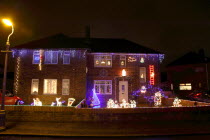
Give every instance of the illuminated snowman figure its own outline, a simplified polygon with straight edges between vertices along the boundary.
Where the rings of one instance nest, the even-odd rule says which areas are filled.
[[[159,91],[155,93],[154,100],[154,105],[156,106],[160,106],[161,104],[161,99],[162,95],[161,95],[160,91]]]
[[[179,107],[183,105],[180,104],[181,100],[177,97],[174,99],[173,106],[174,107]]]

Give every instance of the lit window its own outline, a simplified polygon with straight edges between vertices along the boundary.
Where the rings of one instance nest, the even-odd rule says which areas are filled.
[[[32,79],[31,88],[31,94],[38,94],[38,93],[39,79]]]
[[[70,84],[70,80],[68,79],[63,79],[62,82],[62,95],[69,95]]]
[[[34,51],[33,54],[33,64],[39,64],[40,62],[40,52],[38,51]]]
[[[192,88],[191,83],[186,83],[184,84],[185,83],[179,85],[180,90],[192,90]]]
[[[112,65],[112,56],[110,55],[95,55],[94,58],[94,66],[97,67],[111,67]]]
[[[63,58],[63,64],[70,64],[70,52],[68,51],[64,51]]]
[[[146,81],[146,67],[140,67],[140,83],[145,83]]]
[[[126,65],[126,56],[120,56],[120,65],[121,67],[125,67]]]
[[[44,79],[44,94],[57,94],[57,79]]]
[[[112,94],[112,81],[110,80],[94,80],[94,83],[95,93],[100,94]]]
[[[45,54],[45,64],[57,64],[58,62],[58,51],[46,51]]]

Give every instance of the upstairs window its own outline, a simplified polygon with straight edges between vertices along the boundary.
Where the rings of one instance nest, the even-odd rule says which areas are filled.
[[[57,79],[44,79],[44,94],[57,94]]]
[[[192,88],[191,83],[183,83],[179,85],[179,89],[182,90],[192,90]]]
[[[39,64],[40,62],[40,51],[34,51],[33,54],[33,64]]]
[[[63,64],[70,64],[70,52],[68,51],[64,51],[63,58]]]
[[[57,64],[58,62],[58,51],[46,51],[45,54],[45,64]]]
[[[95,55],[94,58],[94,66],[97,67],[111,67],[112,65],[112,56],[110,55]]]
[[[122,67],[126,67],[126,56],[122,56],[121,54],[120,59],[120,66]]]

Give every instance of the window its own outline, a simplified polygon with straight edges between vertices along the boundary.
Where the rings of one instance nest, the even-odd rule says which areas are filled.
[[[44,79],[44,94],[57,94],[57,79]]]
[[[112,81],[110,80],[94,80],[94,84],[95,92],[98,94],[112,94]]]
[[[38,51],[34,51],[33,54],[33,64],[39,64],[40,62],[40,52]]]
[[[63,64],[70,64],[70,52],[68,51],[64,51],[63,58]]]
[[[58,51],[46,51],[45,54],[45,64],[57,64],[58,62]]]
[[[39,79],[32,79],[31,88],[31,94],[38,94],[38,90],[39,86],[38,88],[39,84]]]
[[[69,95],[70,84],[70,80],[68,79],[63,79],[62,82],[62,95]]]
[[[126,56],[120,56],[120,65],[121,67],[125,67],[126,65]]]
[[[146,81],[146,67],[140,67],[140,83],[145,83]]]
[[[185,83],[179,85],[180,90],[192,90],[192,88],[191,83],[186,83],[184,84]]]
[[[110,55],[95,55],[94,58],[94,66],[97,67],[111,67],[112,65],[112,56]]]

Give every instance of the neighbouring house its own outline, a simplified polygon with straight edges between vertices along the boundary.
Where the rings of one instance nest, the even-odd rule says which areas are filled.
[[[202,48],[198,53],[196,52],[190,52],[181,57],[167,65],[166,70],[167,68],[167,74],[168,80],[171,85],[171,89],[174,93],[183,98],[184,98],[194,91],[209,91],[209,86],[210,62],[210,58],[206,57]]]
[[[137,91],[144,92],[148,86],[158,87],[160,83],[160,63],[164,58],[164,54],[149,48],[147,48],[125,39],[95,38],[90,38],[89,36],[82,38],[71,38],[62,34],[56,34],[56,35],[37,40],[24,44],[13,47],[12,49],[15,60],[15,66],[14,91],[18,96],[22,97],[26,104],[30,104],[33,100],[33,98],[38,97],[44,105],[48,105],[58,97],[67,102],[68,98],[75,98],[77,104],[84,99],[88,100],[91,99],[100,102],[101,107],[105,107],[107,101],[111,98],[120,102],[124,99],[128,102],[129,100],[133,98],[133,93]]]

